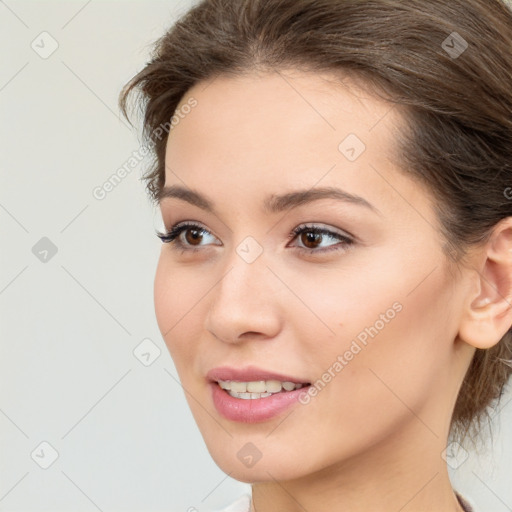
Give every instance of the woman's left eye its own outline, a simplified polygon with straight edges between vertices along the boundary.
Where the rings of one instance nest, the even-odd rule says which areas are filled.
[[[303,245],[301,248],[299,245],[299,250],[305,251],[309,253],[321,253],[336,250],[345,250],[354,243],[353,238],[347,234],[335,232],[326,228],[322,228],[315,225],[301,225],[294,229],[289,238],[297,238]],[[322,248],[321,245],[324,241],[329,239],[339,243],[332,243]]]
[[[296,238],[302,244],[297,247],[300,251],[304,251],[308,253],[321,253],[334,250],[345,250],[354,243],[353,238],[347,234],[337,232],[314,225],[300,225],[291,232],[288,238],[292,240]],[[183,252],[187,251],[196,252],[200,246],[209,245],[200,243],[210,237],[215,241],[216,237],[203,227],[197,224],[189,223],[174,225],[168,232],[164,233],[156,232],[157,236],[165,243],[172,243]],[[334,242],[322,247],[322,243],[329,240]],[[214,242],[213,245],[221,245],[223,244]]]

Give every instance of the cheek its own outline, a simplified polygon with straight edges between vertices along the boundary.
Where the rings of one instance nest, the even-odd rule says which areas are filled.
[[[299,338],[303,343],[310,344],[316,351],[340,353],[349,348],[351,340],[359,336],[364,341],[367,331],[376,324],[379,332],[386,330],[387,326],[398,317],[405,294],[403,290],[407,288],[401,280],[402,272],[389,267],[384,272],[373,264],[364,266],[364,262],[344,265],[337,268],[312,268],[307,271],[295,272],[282,268],[281,273],[284,282],[293,284],[293,295],[288,293],[289,298],[285,312],[290,325],[301,328]],[[360,264],[365,270],[356,267]]]
[[[410,294],[413,287],[421,281],[420,270],[415,275],[400,279],[403,273],[397,269],[396,273],[368,275],[355,279],[346,275],[336,280],[325,279],[321,290],[308,286],[311,282],[302,281],[303,286],[295,290],[305,303],[335,332],[335,336],[300,303],[293,308],[301,342],[303,359],[311,367],[316,379],[314,384],[320,391],[297,413],[295,422],[297,444],[314,429],[318,439],[330,439],[329,447],[316,446],[318,461],[335,461],[341,454],[348,456],[393,434],[409,423],[424,431],[422,435],[430,435],[430,431],[410,412],[413,411],[438,433],[442,423],[434,411],[439,408],[438,381],[446,380],[452,334],[448,323],[451,295],[439,270],[434,273]]]
[[[363,409],[371,407],[377,395],[393,396],[389,388],[411,403],[427,399],[428,389],[445,370],[450,360],[452,342],[456,334],[456,315],[452,312],[454,302],[450,286],[445,282],[440,266],[430,274],[435,254],[424,265],[420,260],[406,275],[402,270],[406,267],[397,254],[385,268],[367,266],[365,272],[347,267],[341,271],[307,273],[299,280],[288,275],[288,282],[295,282],[294,291],[301,301],[290,301],[287,311],[288,318],[302,344],[302,353],[318,379],[337,382],[327,385],[322,393],[327,400],[351,402],[356,409],[363,403]]]
[[[165,257],[161,253],[157,268],[154,281],[154,300],[156,319],[162,336],[166,339],[166,334],[173,326],[177,317],[177,307],[179,306],[176,293],[172,293],[172,289],[178,285],[175,280],[178,276],[173,277],[169,270],[168,266],[165,262]],[[163,246],[162,253],[165,250]]]
[[[196,304],[209,288],[201,289],[201,280],[197,278],[197,272],[178,269],[165,254],[166,247],[164,247],[158,263],[154,281],[154,297],[155,313],[159,329],[171,355],[175,362],[176,366],[181,366],[182,360],[193,355],[194,345],[189,340],[200,339],[200,330],[202,323],[197,317],[199,309]],[[187,339],[186,343],[179,342]]]

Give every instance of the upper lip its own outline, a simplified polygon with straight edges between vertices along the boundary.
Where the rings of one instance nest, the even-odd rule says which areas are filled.
[[[307,380],[260,368],[253,366],[248,366],[241,368],[237,368],[225,366],[213,368],[209,371],[206,376],[210,381],[217,382],[220,380],[225,381],[237,381],[244,382],[270,380],[277,380],[283,382],[303,383],[308,383]]]

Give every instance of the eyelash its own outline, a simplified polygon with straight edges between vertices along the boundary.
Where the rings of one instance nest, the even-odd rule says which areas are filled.
[[[345,250],[354,244],[354,240],[348,237],[327,229],[312,225],[303,224],[296,227],[288,236],[288,240],[292,240],[304,232],[325,235],[340,240],[341,243],[321,249],[314,249],[302,247],[295,247],[301,252],[309,254],[321,254],[333,251]],[[163,233],[156,231],[157,237],[164,243],[172,243],[181,253],[188,252],[194,253],[200,250],[202,246],[192,247],[185,244],[179,239],[179,235],[189,229],[195,229],[201,232],[210,233],[203,227],[194,223],[175,224],[169,231]]]

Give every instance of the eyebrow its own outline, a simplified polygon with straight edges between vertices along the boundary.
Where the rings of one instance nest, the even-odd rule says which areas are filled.
[[[333,199],[364,207],[378,214],[382,215],[378,209],[361,196],[355,195],[338,188],[332,187],[323,187],[294,191],[279,195],[274,194],[268,197],[264,202],[263,208],[265,212],[274,214],[289,210],[311,202],[323,199]],[[214,203],[205,196],[194,190],[177,185],[163,187],[160,191],[157,198],[159,203],[166,198],[176,198],[187,202],[217,216]]]

